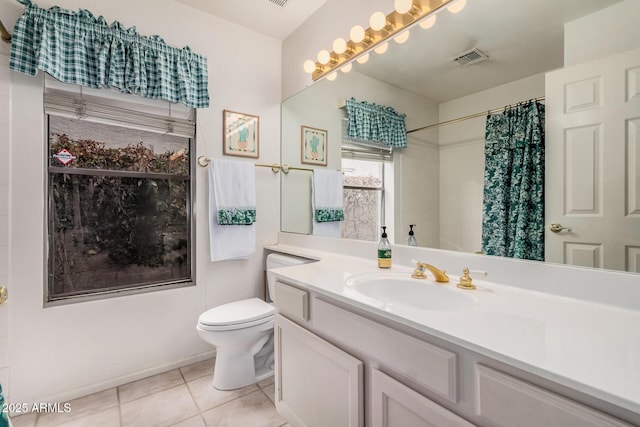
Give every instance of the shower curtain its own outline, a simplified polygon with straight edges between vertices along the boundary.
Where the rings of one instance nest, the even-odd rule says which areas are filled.
[[[482,250],[484,254],[532,260],[544,261],[544,150],[545,146],[544,125],[545,106],[538,101],[529,101],[507,109],[499,114],[489,114],[486,121],[485,146],[484,202],[482,232]]]

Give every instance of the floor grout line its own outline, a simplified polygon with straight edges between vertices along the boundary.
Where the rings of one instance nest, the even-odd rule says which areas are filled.
[[[266,384],[262,385],[258,382],[251,385],[247,386],[247,390],[229,400],[224,401],[206,409],[201,408],[189,384],[199,381],[211,375],[208,373],[188,381],[185,375],[180,368],[176,368],[180,377],[180,383],[151,393],[126,402],[122,401],[121,387],[155,376],[155,375],[118,386],[112,388],[116,391],[116,401],[114,406],[118,409],[118,423],[119,427],[125,427],[123,415],[123,406],[124,406],[160,393],[178,389],[183,386],[186,387],[192,402],[197,410],[197,413],[174,423],[173,425],[178,424],[197,417],[206,425],[204,414],[206,412],[223,407],[258,392],[265,397],[271,406],[275,409],[275,404],[268,395],[267,388],[275,387],[275,383]],[[94,415],[109,408],[100,408],[102,409],[87,414],[72,420],[77,420]],[[37,412],[33,426],[38,426],[41,414]],[[287,425],[286,421],[281,426]],[[172,372],[170,370],[164,373]]]

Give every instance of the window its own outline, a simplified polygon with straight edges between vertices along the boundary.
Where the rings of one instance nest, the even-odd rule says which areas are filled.
[[[191,197],[192,191],[191,158],[194,128],[193,121],[160,116],[122,107],[119,103],[47,93],[45,99],[48,127],[48,275],[47,302],[51,302],[165,286],[179,286],[192,283],[192,250]]]
[[[342,238],[375,241],[379,239],[379,228],[384,222],[384,169],[382,163],[375,161],[346,159],[342,158],[343,180],[343,201],[345,216],[342,229]]]
[[[391,148],[364,141],[346,138],[346,129],[343,127],[342,156],[343,186],[343,202],[345,217],[342,228],[342,238],[372,241],[378,241],[380,237],[380,226],[393,223],[393,168],[392,163],[393,157]]]

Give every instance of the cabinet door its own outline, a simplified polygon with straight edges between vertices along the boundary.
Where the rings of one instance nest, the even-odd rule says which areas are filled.
[[[371,386],[372,406],[369,414],[373,427],[474,427],[470,423],[401,383],[373,368]]]
[[[285,318],[276,314],[275,325],[275,365],[276,409],[294,426],[324,427],[329,426],[348,426],[359,427],[363,426],[363,363],[355,358]]]
[[[556,426],[571,427],[629,427],[632,426],[588,407],[524,381],[482,365],[478,365],[476,371],[476,390],[477,414],[495,426],[506,427],[518,426],[523,427]]]

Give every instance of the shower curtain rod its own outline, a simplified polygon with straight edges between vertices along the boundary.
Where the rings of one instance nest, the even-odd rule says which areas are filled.
[[[517,104],[510,104],[504,107],[496,108],[491,110],[485,111],[470,115],[433,124],[421,127],[407,131],[407,134],[423,130],[448,124],[456,123],[470,119],[483,116],[489,114],[497,113],[517,106]],[[545,100],[545,96],[542,97],[534,98],[529,101],[538,101]]]
[[[12,38],[11,34],[9,34],[1,20],[0,21],[0,36],[4,42],[10,43]]]

